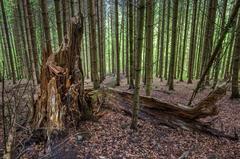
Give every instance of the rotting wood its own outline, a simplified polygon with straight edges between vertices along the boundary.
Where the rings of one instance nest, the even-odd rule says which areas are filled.
[[[205,98],[198,103],[192,106],[188,106],[180,104],[173,104],[161,101],[155,98],[146,96],[140,96],[140,106],[141,108],[139,114],[139,118],[144,120],[148,120],[153,123],[165,125],[172,128],[181,128],[190,131],[195,131],[205,133],[213,136],[226,138],[232,140],[237,140],[239,139],[237,135],[230,135],[211,127],[211,125],[199,121],[198,119],[206,117],[211,116],[217,115],[218,112],[216,103],[226,94],[227,86],[225,84],[219,87],[218,87],[213,91]],[[116,111],[122,111],[129,115],[132,115],[133,95],[132,93],[115,89],[109,88],[105,88],[93,93],[89,91],[92,95],[94,99],[98,99],[98,97],[102,99],[101,105],[104,99],[104,104],[110,108]]]
[[[83,17],[82,16],[78,17],[73,17],[71,20],[69,31],[67,39],[63,43],[57,53],[51,55],[47,57],[48,54],[44,49],[43,54],[43,64],[41,70],[41,79],[40,88],[38,92],[38,97],[36,103],[34,107],[32,118],[32,126],[34,130],[46,128],[48,139],[52,132],[66,130],[66,127],[71,125],[77,127],[79,123],[80,118],[87,118],[87,116],[91,116],[91,109],[89,109],[88,104],[85,99],[84,90],[84,78],[81,60],[79,54],[80,56],[80,46],[83,35]]]

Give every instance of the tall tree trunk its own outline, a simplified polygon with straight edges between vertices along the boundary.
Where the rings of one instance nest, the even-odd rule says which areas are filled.
[[[174,82],[174,70],[175,60],[176,48],[177,32],[177,26],[178,10],[178,0],[173,0],[173,9],[172,7],[173,12],[172,27],[172,33],[171,50],[171,55],[169,69],[169,90],[173,90],[174,88],[173,84]]]
[[[137,44],[136,50],[137,56],[136,63],[137,65],[135,71],[136,78],[135,81],[134,98],[133,111],[131,127],[133,129],[137,129],[137,123],[139,108],[139,94],[140,86],[139,88],[140,83],[141,69],[142,48],[143,34],[144,14],[145,7],[144,2],[144,0],[140,0],[140,3],[138,7],[137,24],[137,41],[136,46]]]
[[[240,0],[237,0],[235,5],[230,16],[229,17],[228,21],[223,30],[221,33],[220,38],[219,38],[215,47],[209,60],[207,64],[207,66],[202,75],[194,91],[193,92],[188,104],[189,105],[191,105],[192,102],[198,92],[198,91],[202,85],[202,84],[204,81],[206,76],[209,72],[213,63],[216,59],[216,57],[219,57],[221,52],[220,51],[223,42],[227,34],[230,29],[231,28],[235,25],[236,21],[235,20],[238,14],[238,13],[240,6]]]
[[[47,50],[47,56],[49,56],[52,52],[51,40],[50,31],[49,25],[48,14],[47,1],[45,0],[40,0],[40,4],[42,12],[43,23],[44,31],[45,39]]]
[[[227,6],[228,0],[224,0],[223,5],[222,13],[221,22],[221,28],[220,33],[223,29],[222,28],[224,27],[225,23],[226,10]],[[213,88],[215,88],[217,84],[218,80],[219,73],[221,64],[220,62],[220,58],[217,63],[216,64],[215,72],[214,75],[214,79]],[[217,57],[219,58],[221,57]]]
[[[24,16],[26,31],[26,37],[27,43],[26,43],[28,47],[28,52],[29,62],[31,66],[30,69],[31,67],[29,74],[33,75],[32,76],[32,78],[34,85],[37,85],[38,81],[37,80],[36,69],[35,64],[33,58],[33,49],[31,41],[30,27],[29,22],[28,13],[26,0],[23,1]]]
[[[167,9],[168,7],[167,14],[167,29],[166,27],[167,32],[166,45],[165,60],[165,67],[164,78],[167,79],[168,79],[168,66],[169,68],[168,64],[168,60],[169,44],[169,38],[170,30],[169,32],[170,28],[170,20],[171,14],[170,16],[171,12],[171,9],[170,11],[171,7],[171,2],[170,0],[168,1],[168,5]]]
[[[38,56],[36,36],[35,28],[33,22],[33,18],[32,11],[31,7],[30,2],[29,0],[24,0],[25,6],[27,11],[26,13],[28,21],[29,29],[29,31],[31,38],[30,37],[31,41],[30,41],[31,43],[33,55],[33,58],[35,69],[37,79],[38,83],[40,79],[39,78],[39,69]]]
[[[23,54],[24,54],[22,44],[22,42],[20,30],[20,22],[18,14],[17,4],[16,3],[12,6],[14,9],[13,13],[14,15],[14,21],[13,25],[14,23],[13,30],[14,40],[16,55],[18,60],[18,64],[16,68],[16,69],[20,71],[20,78],[26,78],[27,76],[25,72],[27,72],[27,70],[25,58]],[[25,68],[24,66],[25,64]]]
[[[56,21],[57,26],[58,40],[58,45],[60,46],[62,42],[62,33],[61,18],[60,4],[60,0],[54,0],[55,7],[55,11]]]
[[[97,58],[97,54],[96,49],[97,51],[96,34],[96,28],[95,9],[95,5],[94,0],[90,0],[88,1],[88,5],[89,11],[88,9],[89,15],[90,30],[89,34],[90,38],[90,43],[91,49],[90,47],[91,63],[91,78],[93,79],[94,89],[98,89],[100,85],[99,84],[98,67]]]
[[[117,75],[116,82],[116,86],[119,86],[120,84],[120,55],[119,40],[119,35],[118,20],[118,0],[115,0],[115,24],[116,40],[116,57],[117,63],[116,61],[117,67]]]
[[[240,13],[238,16],[238,24],[236,28],[237,28],[236,30],[235,45],[234,44],[233,59],[232,76],[232,91],[231,98],[238,98],[240,97],[239,92],[239,88],[238,83],[240,62],[239,63],[240,59]]]
[[[113,21],[114,17],[113,12],[114,14],[114,10],[112,6],[110,6],[111,18],[110,17],[111,21],[110,19],[111,23],[111,39],[112,51],[111,56],[112,54],[111,58],[112,56],[112,72],[115,76],[116,70],[116,66],[115,61],[116,63],[115,54],[114,39],[114,28],[113,23],[114,25]]]
[[[129,13],[129,0],[127,0],[127,7],[126,22],[126,69],[125,73],[126,71],[127,84],[129,84],[129,15],[128,17]]]
[[[159,73],[160,57],[160,46],[161,30],[161,11],[160,13],[161,9],[161,1],[159,1],[159,5],[158,20],[158,25],[157,23],[158,27],[157,39],[156,48],[156,58],[155,56],[156,62],[155,62],[156,64],[156,72],[155,77],[159,77]]]
[[[153,0],[147,0],[146,5],[146,11],[147,15],[146,17],[147,21],[146,26],[147,26],[146,31],[147,29],[146,40],[146,56],[148,57],[146,63],[146,95],[149,96],[150,96],[152,88],[153,76],[153,25],[154,21],[153,4]]]
[[[75,16],[74,2],[74,0],[70,0],[71,13],[71,17]]]
[[[66,0],[62,0],[62,11],[63,25],[63,31],[64,41],[65,39],[66,34],[67,36],[67,12],[66,14],[67,10],[66,12],[67,7]]]
[[[165,15],[166,0],[163,0],[163,4],[162,17],[162,24],[161,28],[162,26],[161,33],[161,44],[160,49],[159,64],[159,76],[162,81],[163,79],[163,67],[164,65],[163,66],[164,59],[163,61],[164,55],[164,41],[165,37],[164,39],[165,33],[165,17],[166,13]]]
[[[193,12],[192,19],[191,34],[190,44],[189,57],[188,73],[188,83],[192,83],[193,73],[194,64],[195,56],[195,49],[196,39],[195,35],[196,31],[195,32],[196,21],[197,5],[197,0],[194,0],[193,3]]]
[[[133,1],[131,0],[127,0],[129,1],[128,5],[129,3],[129,53],[130,57],[129,55],[130,59],[130,79],[129,77],[130,81],[129,86],[130,89],[134,88],[134,80],[133,82],[134,76],[134,60],[133,62],[134,54],[134,40],[133,25]]]
[[[125,34],[124,35],[125,31],[125,2],[123,2],[122,11],[122,17],[121,28],[122,26],[121,30],[122,34],[121,33],[122,46],[121,50],[122,48],[122,62],[121,60],[122,64],[122,71],[124,75],[125,73],[125,50],[124,48],[125,44],[124,46],[125,36],[124,38]]]
[[[3,0],[0,0],[3,19],[4,28],[6,36],[7,43],[9,56],[10,58],[10,63],[12,76],[13,84],[16,84],[16,74],[14,64],[13,54],[10,41],[10,36],[8,28],[7,19],[4,6]]]
[[[204,0],[202,14],[200,28],[199,45],[198,52],[197,67],[196,74],[196,78],[199,79],[200,77],[201,71],[200,73],[201,69],[202,57],[203,41],[204,39],[202,38],[204,35],[205,24],[206,18],[205,12],[207,4],[207,0]]]
[[[186,8],[185,17],[185,25],[184,32],[183,47],[182,55],[181,68],[180,77],[180,81],[183,81],[184,65],[185,61],[186,47],[187,42],[188,38],[187,39],[188,35],[188,21],[189,5],[189,0],[187,0]]]
[[[207,66],[209,59],[209,58],[211,55],[211,53],[213,45],[213,40],[215,24],[215,20],[217,7],[217,0],[210,0],[208,6],[208,12],[206,26],[205,31],[203,48],[202,53],[203,53],[202,60],[202,69],[201,73],[202,75]],[[208,84],[209,75],[207,75],[205,81],[206,83],[204,84]]]

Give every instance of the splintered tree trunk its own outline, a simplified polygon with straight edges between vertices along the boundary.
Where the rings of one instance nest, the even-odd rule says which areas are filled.
[[[47,134],[49,138],[53,131],[61,131],[66,129],[68,123],[74,125],[72,126],[77,126],[80,118],[88,118],[91,112],[85,99],[84,94],[84,78],[81,60],[79,56],[80,49],[83,32],[83,18],[74,17],[71,20],[68,43],[63,46],[56,54],[52,54],[48,57],[46,57],[47,53],[44,51],[43,58],[43,64],[41,70],[41,79],[40,90],[38,93],[38,98],[36,104],[34,108],[32,122],[32,127],[35,129],[47,128]]]

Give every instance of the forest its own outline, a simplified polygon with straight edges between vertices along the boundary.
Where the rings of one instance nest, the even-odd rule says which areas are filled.
[[[0,0],[0,137],[0,158],[7,159],[73,159],[77,158],[86,159],[106,159],[110,158],[125,159],[234,159],[240,158],[240,95],[239,91],[240,79],[240,0]]]

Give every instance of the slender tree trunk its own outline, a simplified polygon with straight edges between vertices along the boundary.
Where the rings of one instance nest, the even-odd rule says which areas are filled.
[[[162,17],[162,24],[161,28],[162,26],[161,33],[161,44],[160,49],[159,64],[159,76],[162,81],[163,79],[163,66],[164,50],[164,41],[165,37],[164,39],[165,33],[165,17],[166,13],[165,15],[166,0],[163,0],[163,4]]]
[[[238,21],[236,32],[235,42],[233,54],[233,58],[232,62],[233,60],[232,75],[232,91],[231,98],[238,98],[240,97],[239,90],[238,81],[239,77],[240,59],[240,13],[238,16]]]
[[[187,0],[186,8],[185,17],[185,25],[184,32],[183,47],[182,55],[181,68],[180,77],[180,81],[184,81],[183,80],[184,66],[185,62],[186,46],[188,38],[187,39],[188,35],[188,21],[189,5],[189,0]]]
[[[216,64],[215,72],[214,75],[214,79],[213,88],[215,88],[217,84],[218,80],[219,73],[221,64],[220,61],[220,59],[219,59],[217,63]],[[225,24],[225,19],[226,11],[228,0],[224,0],[223,5],[222,13],[221,24],[221,28],[223,28]],[[221,33],[223,29],[221,29],[220,31]],[[222,57],[218,57],[220,58],[221,58]]]
[[[62,19],[63,23],[63,33],[64,39],[65,41],[65,37],[67,34],[67,15],[66,11],[67,7],[66,4],[66,0],[62,0],[62,15],[63,21]]]
[[[205,39],[201,38],[204,36],[204,32],[205,26],[206,17],[205,13],[207,0],[204,0],[202,15],[201,20],[200,28],[199,45],[198,52],[197,67],[196,74],[196,78],[199,79],[201,71],[201,66],[202,60],[201,62],[202,57],[203,41]]]
[[[70,0],[71,13],[71,17],[75,16],[74,2],[74,0]]]
[[[56,19],[57,29],[58,37],[58,41],[59,47],[61,45],[62,41],[62,33],[61,18],[60,4],[60,0],[54,0],[55,8],[55,13]]]
[[[132,5],[133,1],[132,0],[128,0],[129,2],[129,47],[130,63],[130,80],[129,87],[130,89],[134,88],[134,81],[133,83],[134,75],[134,60],[133,62],[134,54],[134,40],[133,25],[133,3]]]
[[[141,71],[141,67],[142,49],[143,33],[144,15],[144,10],[145,8],[144,4],[144,0],[140,0],[140,3],[138,7],[137,24],[137,45],[136,49],[137,57],[136,62],[137,60],[137,66],[135,70],[136,77],[135,81],[134,98],[133,111],[131,127],[133,129],[137,129],[137,123],[139,108],[139,93],[140,87],[139,89],[140,81]]]
[[[45,0],[40,0],[40,5],[42,12],[43,23],[44,31],[45,39],[47,50],[47,57],[51,54],[52,54],[51,38],[50,33],[49,23],[48,16],[47,1]]]
[[[10,58],[10,63],[12,76],[13,84],[16,84],[16,74],[14,64],[13,54],[10,42],[10,36],[8,28],[7,19],[4,6],[3,0],[0,0],[3,19],[4,27],[5,32],[6,36],[7,43],[9,56]]]
[[[94,89],[98,89],[99,88],[99,84],[98,67],[97,58],[97,54],[96,49],[97,51],[96,34],[96,28],[95,9],[95,5],[94,0],[90,0],[88,1],[89,15],[90,30],[89,34],[90,38],[90,43],[91,49],[90,47],[91,63],[91,76],[93,80],[94,88]]]
[[[125,73],[125,54],[124,43],[125,37],[124,39],[125,33],[124,35],[125,31],[125,18],[124,20],[125,16],[125,2],[123,2],[122,11],[122,21],[121,25],[122,29],[121,28],[122,35],[121,33],[122,37],[122,71],[124,75]]]
[[[127,84],[129,84],[129,15],[128,17],[129,13],[129,0],[127,0],[127,7],[126,22],[126,69],[125,73],[126,71]]]
[[[203,74],[203,72],[206,68],[209,60],[209,58],[211,55],[211,53],[213,45],[213,40],[215,24],[215,20],[217,7],[217,0],[210,0],[208,6],[208,12],[206,25],[204,39],[203,54],[201,74]],[[209,72],[205,80],[206,83],[204,84],[208,84],[209,76]]]
[[[31,41],[30,41],[31,43],[33,55],[33,58],[35,69],[37,79],[38,83],[40,79],[39,78],[40,73],[39,72],[38,54],[37,48],[36,37],[35,26],[34,28],[33,19],[32,10],[30,5],[30,1],[28,0],[24,0],[26,9],[27,9],[26,15],[27,15],[28,22],[29,28],[29,32],[31,37]]]
[[[146,17],[147,21],[146,26],[147,26],[146,43],[146,56],[148,57],[146,63],[146,95],[149,96],[151,95],[152,86],[153,78],[153,25],[154,21],[153,4],[153,0],[147,0],[146,7],[146,11],[147,15]]]
[[[169,43],[169,38],[170,30],[169,32],[170,28],[170,17],[171,9],[170,11],[171,7],[171,2],[172,1],[168,0],[168,4],[167,17],[168,15],[167,22],[167,29],[166,27],[167,31],[166,46],[165,61],[165,70],[164,75],[165,79],[169,79],[167,78],[168,76],[168,57]]]
[[[196,31],[195,32],[196,21],[197,5],[197,0],[194,0],[193,3],[193,12],[192,19],[191,34],[190,44],[189,57],[188,73],[188,82],[186,83],[192,83],[193,73],[194,64],[195,54],[195,49],[196,39],[195,35]]]
[[[173,84],[174,80],[174,69],[175,61],[176,47],[177,31],[177,26],[178,10],[178,0],[173,0],[173,9],[172,7],[173,12],[172,27],[172,33],[171,50],[171,55],[169,69],[169,90],[173,90],[174,88]]]
[[[117,67],[117,75],[116,82],[116,86],[119,86],[120,84],[120,55],[119,40],[119,35],[118,20],[118,0],[115,0],[115,24],[116,40],[116,57],[117,63],[116,61]]]
[[[115,56],[115,52],[114,41],[114,37],[113,22],[114,17],[113,14],[114,10],[112,6],[110,10],[111,12],[111,38],[112,52],[112,72],[115,76],[116,71],[116,67],[115,60],[116,62]]]
[[[231,72],[233,71],[229,71],[233,69],[230,68],[231,64],[229,64],[233,61],[231,60],[232,56],[232,53],[234,41],[235,35],[234,31],[231,35],[231,40],[229,48],[228,53],[226,64],[225,69],[224,79],[229,79],[230,75],[231,77]]]

